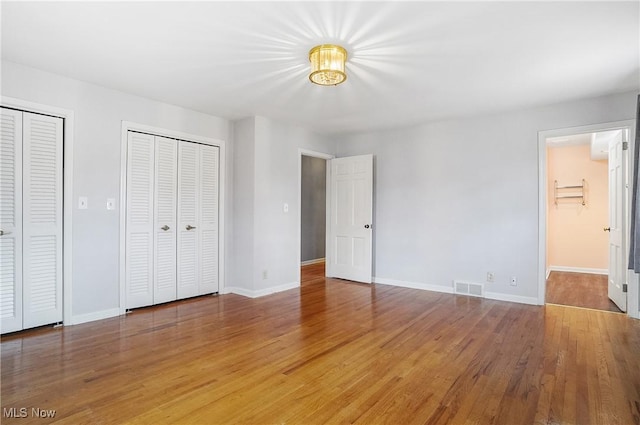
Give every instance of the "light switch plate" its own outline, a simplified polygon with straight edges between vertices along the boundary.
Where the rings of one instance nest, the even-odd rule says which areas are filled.
[[[107,210],[114,210],[115,208],[115,198],[107,198],[106,205]]]
[[[283,207],[283,211],[284,213],[288,213],[289,209],[289,205],[288,203],[284,203]]]
[[[86,197],[79,197],[78,202],[78,209],[88,209],[88,198]]]

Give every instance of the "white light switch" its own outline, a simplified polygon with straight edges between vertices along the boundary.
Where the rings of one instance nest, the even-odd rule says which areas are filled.
[[[79,197],[78,204],[78,209],[87,209],[88,207],[88,198],[86,197]]]
[[[283,211],[284,213],[288,213],[289,209],[289,207],[288,203],[284,203],[283,207]]]
[[[115,208],[115,199],[113,198],[107,198],[106,205],[107,210],[114,210]]]

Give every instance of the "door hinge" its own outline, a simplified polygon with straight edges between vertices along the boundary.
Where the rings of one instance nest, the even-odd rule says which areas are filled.
[[[628,142],[624,141],[626,142],[623,142],[623,144],[622,149],[624,150],[628,150]]]
[[[627,293],[628,291],[628,283],[627,285],[626,283],[622,285],[622,291],[623,293]]]

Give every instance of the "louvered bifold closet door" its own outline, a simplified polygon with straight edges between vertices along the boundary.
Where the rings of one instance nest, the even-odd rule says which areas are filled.
[[[22,280],[22,112],[8,109],[1,108],[0,114],[0,229],[2,234],[0,238],[0,328],[2,333],[17,331],[23,329],[22,320],[23,285]]]
[[[218,225],[219,195],[219,148],[180,141],[178,148],[178,236],[177,247],[178,269],[177,286],[179,299],[210,293],[218,292],[218,268],[219,248]]]
[[[63,119],[28,113],[23,114],[23,328],[29,328],[62,321],[62,241],[63,237],[62,186]]]
[[[153,304],[153,292],[154,216],[154,161],[155,143],[154,136],[140,133],[128,132],[126,208],[127,206],[125,267],[126,275],[126,308],[134,308]]]
[[[178,299],[191,297],[199,295],[199,281],[200,277],[198,255],[200,250],[198,232],[200,228],[199,219],[199,145],[181,141],[178,145],[178,209],[177,260],[177,295]]]
[[[177,140],[155,136],[155,194],[154,211],[155,253],[154,257],[155,271],[153,303],[156,304],[176,300],[177,296],[176,278],[177,208]]]
[[[199,293],[204,294],[218,292],[219,288],[218,281],[218,246],[219,242],[218,229],[219,191],[219,147],[201,145],[200,149],[199,162],[199,191],[200,207],[199,212],[200,216],[199,220],[200,226],[199,233],[201,244],[199,263],[200,272]]]

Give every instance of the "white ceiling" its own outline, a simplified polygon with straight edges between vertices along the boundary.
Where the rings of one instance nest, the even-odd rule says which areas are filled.
[[[1,2],[2,59],[230,119],[259,115],[297,124],[328,134],[383,129],[442,119],[484,114],[640,89],[639,2],[165,2]],[[330,42],[342,44],[349,53],[347,82],[335,87],[319,87],[308,82],[308,50],[315,45]]]

